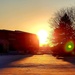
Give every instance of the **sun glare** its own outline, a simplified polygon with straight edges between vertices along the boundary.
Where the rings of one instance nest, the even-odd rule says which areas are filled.
[[[43,45],[47,43],[48,33],[46,30],[40,30],[40,32],[39,30],[37,34],[39,39],[40,45]]]

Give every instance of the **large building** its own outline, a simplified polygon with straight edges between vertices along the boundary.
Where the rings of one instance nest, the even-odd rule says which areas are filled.
[[[37,52],[39,48],[39,41],[37,35],[30,33],[19,31],[14,31],[4,30],[0,30],[0,53],[5,52],[16,51],[23,54],[27,53],[25,54],[30,53],[37,53]]]

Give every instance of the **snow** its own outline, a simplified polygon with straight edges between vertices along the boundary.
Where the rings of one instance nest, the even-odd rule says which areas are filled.
[[[75,57],[67,57],[63,60],[64,59],[58,59],[50,55],[45,55],[47,54],[43,55],[0,55],[0,75],[75,75],[75,60],[74,62]],[[67,62],[66,60],[67,58]]]

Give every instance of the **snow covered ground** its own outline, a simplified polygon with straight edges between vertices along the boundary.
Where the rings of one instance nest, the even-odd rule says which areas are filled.
[[[53,55],[49,55],[43,54],[45,55],[3,55],[1,56],[0,54],[0,75],[75,75],[75,57],[69,57],[58,59],[52,56]]]

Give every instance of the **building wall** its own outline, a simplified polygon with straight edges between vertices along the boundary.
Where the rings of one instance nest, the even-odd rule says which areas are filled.
[[[0,31],[0,43],[3,45],[3,50],[4,48],[3,52],[4,50],[11,51],[17,51],[23,53],[36,53],[38,51],[39,47],[39,41],[36,35],[35,34],[27,33],[28,32],[15,31],[1,30]],[[3,42],[1,42],[2,41],[3,39]],[[5,45],[5,46],[4,47],[4,45]]]

